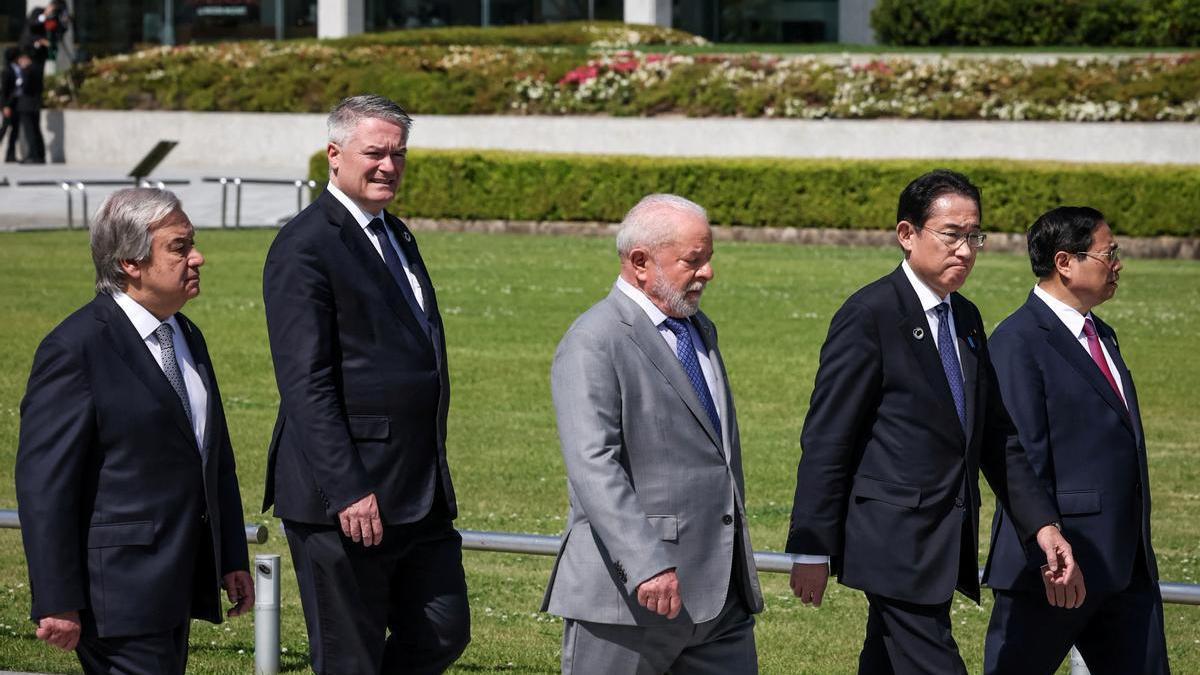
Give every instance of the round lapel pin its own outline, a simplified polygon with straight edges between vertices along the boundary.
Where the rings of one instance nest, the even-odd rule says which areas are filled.
[[[915,339],[920,340],[924,338],[925,333],[923,329],[919,327],[913,329],[912,334]]]
[[[411,243],[412,239],[411,235],[408,231],[404,231],[403,233],[403,237],[406,242],[407,243]]]

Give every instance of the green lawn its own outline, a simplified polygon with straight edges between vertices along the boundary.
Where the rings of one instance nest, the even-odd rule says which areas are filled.
[[[421,235],[424,254],[434,275],[447,328],[453,384],[450,451],[458,489],[462,528],[557,534],[565,513],[565,480],[554,429],[547,374],[555,344],[574,317],[606,293],[618,270],[613,245],[608,239],[428,233]],[[897,251],[719,243],[714,261],[717,279],[704,303],[717,325],[741,415],[749,512],[756,549],[780,550],[784,542],[803,418],[821,343],[832,313],[850,292],[895,267]],[[1200,334],[1200,263],[1129,260],[1120,294],[1099,312],[1121,332],[1123,352],[1136,375],[1148,434],[1155,501],[1154,528],[1163,578],[1195,583],[1200,562],[1200,462],[1200,423],[1194,398],[1200,375],[1195,335]],[[274,519],[259,515],[266,447],[277,403],[265,332],[260,286],[261,262],[274,231],[202,231],[197,242],[207,258],[202,295],[185,310],[204,329],[221,382],[238,459],[247,519],[271,525],[271,542],[252,551],[288,554]],[[60,319],[91,298],[92,266],[83,232],[0,233],[0,508],[16,508],[12,475],[19,419],[18,407],[36,344]],[[467,552],[475,639],[454,672],[557,672],[560,622],[537,612],[550,558]],[[767,607],[758,624],[759,653],[764,673],[853,672],[866,618],[862,594],[835,586],[820,611],[792,600],[783,575],[763,574]],[[37,642],[27,617],[29,599],[25,566],[17,531],[0,531],[0,669],[71,672],[75,661]],[[1023,301],[1033,281],[1024,258],[984,253],[967,289],[992,327]],[[253,626],[246,617],[222,625],[194,624],[192,666],[197,673],[246,673],[252,669]],[[1200,672],[1200,608],[1167,606],[1167,637],[1176,672]],[[290,671],[305,670],[307,649],[294,576],[289,567],[283,574],[283,666]],[[955,602],[956,633],[970,671],[979,672],[988,607]]]

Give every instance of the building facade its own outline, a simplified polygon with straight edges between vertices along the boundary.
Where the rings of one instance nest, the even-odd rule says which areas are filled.
[[[835,42],[864,44],[874,42],[868,19],[876,0],[67,0],[72,18],[71,38],[75,59],[119,53],[150,46],[251,39],[286,39],[306,37],[336,37],[360,33],[426,27],[511,25],[593,19],[671,26],[697,34],[717,43],[798,43]],[[44,4],[46,0],[9,0],[0,14],[0,41],[15,42],[30,10]]]

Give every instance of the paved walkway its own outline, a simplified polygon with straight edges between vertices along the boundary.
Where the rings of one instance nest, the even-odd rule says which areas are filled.
[[[58,181],[83,182],[86,187],[88,217],[92,216],[106,197],[121,186],[88,185],[88,181],[123,180],[128,167],[108,167],[67,164],[29,165],[0,164],[0,231],[61,228],[68,225],[67,192],[59,185],[36,187],[21,185],[30,181]],[[150,178],[165,181],[186,180],[188,184],[166,186],[179,196],[187,213],[197,227],[220,227],[222,222],[222,186],[202,180],[211,177],[235,177],[280,180],[302,179],[298,172],[266,168],[247,169],[236,173],[226,169],[184,168],[179,169],[164,168]],[[241,222],[243,226],[274,226],[286,221],[297,212],[297,189],[292,185],[267,185],[243,184],[242,189]],[[83,195],[75,188],[69,190],[75,227],[82,228]],[[235,224],[236,189],[232,184],[227,186],[226,222],[230,228]],[[308,203],[307,188],[302,196],[304,205]]]

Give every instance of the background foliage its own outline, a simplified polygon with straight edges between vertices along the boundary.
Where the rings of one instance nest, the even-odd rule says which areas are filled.
[[[1142,166],[995,161],[713,159],[413,150],[396,203],[397,212],[418,216],[472,219],[552,220],[619,222],[627,209],[643,195],[655,191],[684,194],[706,206],[713,222],[727,225],[815,227],[846,229],[891,229],[895,223],[895,197],[913,176],[941,166],[965,173],[982,188],[985,198],[984,225],[988,231],[1023,232],[1041,213],[1059,204],[1089,204],[1101,210],[1118,235],[1200,235],[1200,166]],[[322,151],[311,158],[309,176],[318,181],[328,180],[327,159]]]
[[[1156,47],[1200,46],[1200,0],[975,0],[880,0],[872,12],[871,23],[880,42],[896,45],[983,45],[1059,46],[1068,45]]]

